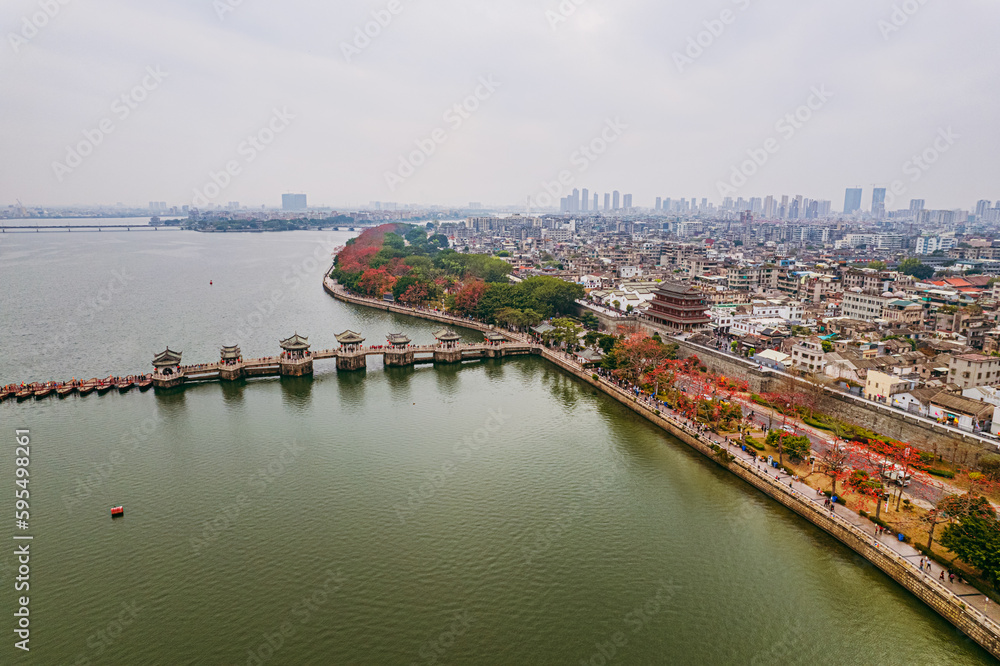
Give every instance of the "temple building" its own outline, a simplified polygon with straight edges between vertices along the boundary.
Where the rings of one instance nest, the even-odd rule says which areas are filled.
[[[704,294],[685,284],[677,282],[664,282],[654,293],[654,297],[646,313],[652,320],[669,328],[678,331],[691,331],[707,325],[711,320],[706,313],[710,308]]]

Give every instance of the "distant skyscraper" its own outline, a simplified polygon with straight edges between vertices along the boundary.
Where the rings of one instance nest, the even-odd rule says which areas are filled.
[[[763,210],[763,216],[766,218],[774,218],[775,214],[775,201],[773,195],[769,195],[764,199]]]
[[[873,192],[871,213],[877,218],[882,218],[885,214],[885,204],[886,188],[875,188]]]
[[[632,210],[632,194],[625,194],[623,198],[623,205],[624,209],[628,210]]]
[[[617,190],[613,192],[612,196],[613,198],[613,205],[612,203],[613,210],[619,210],[620,206],[620,194]]]
[[[574,189],[570,197],[569,208],[569,212],[578,212],[580,209],[580,193],[579,189]]]
[[[862,188],[847,188],[845,195],[844,214],[851,214],[861,209],[862,192]]]
[[[596,212],[599,208],[599,198],[597,193],[595,192],[593,196],[592,210]]]
[[[976,212],[976,216],[981,219],[985,218],[988,214],[991,207],[991,200],[981,200],[977,202]]]
[[[925,206],[925,200],[921,199],[911,199],[910,204],[909,210],[914,213],[924,210]]]
[[[781,203],[778,215],[779,219],[787,219],[788,213],[788,195],[782,195]]]
[[[585,188],[582,190],[581,207],[581,211],[588,211],[589,203],[589,189]]]
[[[282,194],[282,208],[286,211],[305,211],[307,208],[307,194]]]
[[[604,201],[603,210],[610,210],[611,202],[611,197],[610,193],[604,193]]]
[[[662,208],[662,198],[660,197],[656,197],[655,204],[655,210],[660,211]]]

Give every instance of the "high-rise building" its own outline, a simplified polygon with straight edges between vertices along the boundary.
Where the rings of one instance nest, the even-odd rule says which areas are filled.
[[[779,219],[787,219],[788,215],[788,204],[789,198],[787,195],[783,195],[782,197],[778,215]]]
[[[885,204],[886,188],[874,188],[873,192],[871,212],[873,216],[879,219],[883,218],[885,214]]]
[[[613,210],[619,210],[620,206],[620,195],[619,191],[615,190],[612,194],[613,200]]]
[[[282,209],[286,211],[305,211],[307,208],[307,194],[282,194]]]
[[[585,188],[582,190],[581,207],[581,211],[588,211],[589,205],[589,189]]]
[[[763,216],[766,218],[773,218],[775,214],[775,200],[773,195],[769,195],[764,199],[763,210]]]
[[[632,210],[632,194],[625,194],[623,198],[623,208],[627,210]]]
[[[603,208],[605,211],[610,210],[611,202],[611,197],[610,193],[605,193],[604,196],[604,204]]]
[[[861,209],[862,192],[862,188],[847,188],[845,196],[844,213],[849,215]]]
[[[977,202],[976,213],[976,217],[980,219],[986,218],[991,207],[992,203],[990,200],[981,200]]]
[[[599,208],[599,201],[598,194],[595,192],[593,195],[592,210],[596,212]]]
[[[911,213],[917,213],[925,209],[925,200],[921,199],[911,199],[909,209]]]
[[[662,198],[660,197],[656,197],[655,204],[655,210],[660,211],[662,208]]]

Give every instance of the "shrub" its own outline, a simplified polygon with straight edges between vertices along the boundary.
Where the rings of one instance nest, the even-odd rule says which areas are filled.
[[[597,375],[596,373],[592,375],[592,379],[595,381],[599,381],[600,378],[598,374]]]
[[[948,479],[952,479],[956,477],[956,473],[948,470],[932,469],[928,469],[927,472],[932,475],[935,476]]]
[[[862,509],[858,511],[860,517],[867,518],[870,516],[866,510]]]
[[[765,449],[764,445],[754,438],[747,436],[746,439],[746,444],[759,451],[764,451]]]

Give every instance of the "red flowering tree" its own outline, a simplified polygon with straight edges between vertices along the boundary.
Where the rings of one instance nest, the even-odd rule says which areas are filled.
[[[407,304],[414,305],[420,304],[428,299],[429,293],[427,286],[421,283],[415,283],[406,289],[403,294],[399,297],[399,301]]]
[[[455,296],[455,310],[464,315],[469,315],[473,314],[487,289],[486,283],[479,280],[472,280],[462,286]]]
[[[359,289],[366,295],[373,297],[380,297],[386,293],[391,292],[397,278],[392,275],[384,268],[365,270],[358,283]]]

